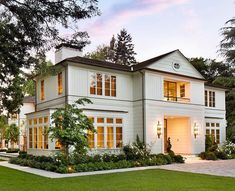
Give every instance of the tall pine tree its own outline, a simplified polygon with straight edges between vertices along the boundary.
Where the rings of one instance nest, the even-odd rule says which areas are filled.
[[[135,54],[136,56],[136,54],[134,50],[134,44],[132,44],[132,38],[130,34],[128,34],[126,29],[122,29],[118,35],[117,38],[117,43],[115,53],[115,57],[114,59],[115,63],[123,65],[131,65],[136,64]]]

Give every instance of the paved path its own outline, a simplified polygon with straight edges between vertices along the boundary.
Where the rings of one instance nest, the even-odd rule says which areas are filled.
[[[7,162],[0,162],[0,166],[4,166],[10,168],[42,176],[50,178],[64,178],[68,177],[85,176],[94,175],[105,174],[123,172],[136,171],[143,170],[156,169],[160,169],[178,171],[197,173],[203,174],[214,175],[220,176],[235,177],[235,160],[229,160],[221,161],[223,160],[219,161],[201,161],[182,164],[175,164],[159,166],[144,167],[128,168],[124,169],[108,170],[103,171],[87,172],[78,173],[66,174],[61,174],[32,168],[28,167],[24,167],[17,165],[11,164]]]
[[[188,172],[204,174],[220,176],[235,177],[235,159],[231,160],[227,160],[209,161],[203,161],[203,160],[193,163],[194,162],[182,164],[173,164],[169,165],[159,166],[159,169],[171,170],[176,171]]]

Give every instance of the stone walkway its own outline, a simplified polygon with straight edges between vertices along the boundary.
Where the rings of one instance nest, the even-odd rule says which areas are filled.
[[[235,160],[229,160],[221,161],[223,160],[219,161],[198,161],[182,164],[175,164],[159,166],[144,167],[140,167],[123,169],[107,170],[103,171],[87,172],[78,173],[66,174],[61,174],[32,168],[28,167],[23,167],[18,165],[10,164],[7,162],[0,162],[0,166],[2,166],[22,171],[49,178],[64,178],[69,177],[86,176],[93,175],[106,174],[113,173],[126,172],[143,170],[156,169],[160,169],[176,171],[188,172],[204,174],[220,176],[235,177]]]
[[[235,177],[235,159],[231,160],[227,160],[209,161],[203,161],[205,160],[198,161],[194,163],[193,162],[182,164],[173,164],[169,165],[159,166],[159,169],[169,170],[186,172],[197,173],[211,175],[222,176],[231,177]]]

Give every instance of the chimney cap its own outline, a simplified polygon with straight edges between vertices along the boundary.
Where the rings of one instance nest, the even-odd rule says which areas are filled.
[[[76,49],[80,51],[82,50],[82,47],[77,45],[72,45],[68,43],[62,43],[58,45],[54,48],[57,50],[58,50],[63,47],[71,48]]]

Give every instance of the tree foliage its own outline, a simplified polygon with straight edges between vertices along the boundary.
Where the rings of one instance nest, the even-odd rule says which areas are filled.
[[[67,104],[64,108],[60,108],[55,111],[52,115],[52,125],[49,129],[51,139],[58,140],[61,145],[62,145],[62,149],[65,155],[68,157],[70,147],[73,146],[75,147],[75,151],[79,154],[84,154],[87,150],[88,145],[87,138],[87,131],[95,132],[93,124],[91,120],[89,120],[87,116],[83,113],[82,109],[79,109],[78,106],[87,103],[89,104],[92,103],[89,99],[83,98],[76,101],[75,104]]]
[[[190,61],[193,66],[202,74],[205,79],[211,83],[218,77],[231,77],[233,76],[235,72],[234,68],[231,67],[231,65],[223,62],[217,62],[216,60],[206,59],[205,59],[201,57],[199,58],[191,58]]]
[[[1,142],[4,138],[5,140],[5,133],[8,126],[7,123],[7,117],[3,115],[1,115],[0,118],[0,145],[1,143]]]
[[[6,140],[11,142],[11,146],[13,146],[13,143],[17,143],[19,140],[20,132],[19,128],[16,124],[12,124],[8,126],[7,127],[5,133],[5,138]]]
[[[229,88],[227,92],[226,93],[226,109],[227,131],[227,138],[235,143],[235,75],[234,77],[235,71],[234,67],[230,64],[222,62],[218,62],[214,60],[212,60],[201,58],[191,58],[190,61],[194,66],[205,78],[208,82],[225,87]]]
[[[131,65],[136,63],[136,59],[135,58],[136,53],[134,51],[134,44],[132,44],[132,38],[130,34],[128,34],[126,29],[122,29],[118,35],[117,38],[117,43],[116,48],[114,62],[123,65]]]
[[[109,45],[105,45],[105,44],[98,46],[95,51],[86,54],[85,57],[104,61],[108,61],[123,65],[131,65],[136,64],[136,60],[135,57],[136,53],[134,51],[134,44],[132,43],[132,39],[131,35],[127,33],[126,29],[122,29],[118,35],[117,33],[117,37],[113,36],[110,41]]]
[[[235,17],[226,22],[226,26],[222,28],[221,28],[223,39],[220,44],[220,51],[222,54],[226,59],[226,61],[234,65],[235,65]]]
[[[85,32],[78,31],[77,24],[79,20],[86,19],[99,14],[97,6],[97,0],[68,0],[64,1],[58,0],[0,0],[0,63],[0,90],[1,96],[0,98],[1,110],[6,109],[10,112],[16,112],[22,102],[23,93],[22,92],[22,85],[25,78],[23,68],[29,69],[32,66],[38,65],[40,61],[37,57],[40,55],[44,55],[45,51],[49,50],[51,47],[61,43],[68,44],[82,48],[89,42],[87,33]],[[72,33],[71,37],[62,37],[59,28],[68,29],[68,33]]]

